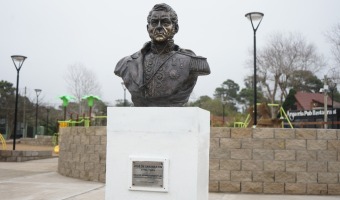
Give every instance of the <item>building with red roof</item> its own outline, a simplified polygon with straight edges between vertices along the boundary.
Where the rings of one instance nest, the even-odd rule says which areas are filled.
[[[324,93],[311,93],[299,91],[294,96],[296,101],[295,102],[294,107],[287,111],[287,114],[291,122],[295,122],[294,127],[297,128],[323,128],[324,124],[322,123],[325,119],[326,114],[327,116],[328,127],[335,128],[340,128],[340,124],[337,123],[340,121],[340,103],[333,100],[333,110],[332,107],[332,98],[329,96],[327,96],[327,110],[325,116],[325,110],[324,105],[325,101],[325,97]]]
[[[311,93],[299,91],[295,95],[296,102],[295,104],[296,106],[296,110],[309,110],[320,109],[324,109],[324,94],[322,93]],[[330,96],[327,96],[327,108],[331,109],[332,107],[332,100]],[[333,103],[333,108],[340,108],[340,103],[335,101]]]

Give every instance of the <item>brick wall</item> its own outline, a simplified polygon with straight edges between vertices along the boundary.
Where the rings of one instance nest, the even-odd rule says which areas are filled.
[[[313,129],[281,129],[259,128],[255,129],[227,128],[211,128],[211,135],[210,158],[210,175],[209,190],[215,192],[252,193],[281,194],[340,194],[340,184],[339,180],[340,168],[340,131],[335,130]]]
[[[39,146],[53,146],[52,141],[52,136],[47,136],[39,135],[35,135],[38,137],[34,138],[21,138],[20,141],[21,144],[25,144]]]
[[[340,194],[340,184],[339,180],[340,170],[340,130],[308,129],[282,129],[260,128],[253,129],[237,128],[211,128],[210,153],[210,172],[209,191],[214,192],[241,193],[289,194]],[[58,172],[63,175],[86,180],[105,182],[106,144],[106,127],[72,127],[60,129],[60,148]]]
[[[31,160],[44,159],[48,158],[52,158],[52,152],[50,151],[31,151],[13,150],[0,150],[0,162],[22,162]]]
[[[59,155],[58,168],[58,172],[62,175],[80,179],[84,180],[93,181],[105,182],[106,162],[106,127],[93,126],[91,127],[76,127],[60,128],[59,146],[60,148]]]

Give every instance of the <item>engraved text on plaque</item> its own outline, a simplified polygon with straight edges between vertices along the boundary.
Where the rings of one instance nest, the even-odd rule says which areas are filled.
[[[131,170],[128,178],[129,190],[153,191],[158,192],[168,192],[168,183],[169,159],[165,158],[140,157],[130,156],[129,169]]]
[[[147,161],[133,161],[132,180],[132,185],[134,186],[163,188],[163,179],[164,169],[163,162]]]

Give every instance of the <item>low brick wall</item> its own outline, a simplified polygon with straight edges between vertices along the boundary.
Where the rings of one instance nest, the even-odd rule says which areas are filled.
[[[287,194],[329,194],[333,195],[340,194],[340,130],[308,129],[282,129],[260,128],[253,129],[237,128],[211,128],[210,161],[210,175],[209,188],[210,192],[244,193]],[[105,182],[106,160],[106,127],[70,127],[60,129],[60,142],[59,165],[58,170],[60,174],[85,180]]]
[[[22,162],[32,160],[44,159],[48,158],[52,158],[52,151],[33,151],[9,150],[0,150],[0,162]]]
[[[53,146],[52,141],[52,136],[47,136],[37,135],[37,138],[20,138],[20,142],[21,144],[25,144],[37,146]]]
[[[340,133],[336,130],[312,129],[278,129],[262,128],[252,129],[218,128],[212,128],[211,133],[210,168],[210,181],[209,185],[210,191],[217,192],[242,193],[290,194],[340,194],[340,185],[339,181],[340,165]]]
[[[91,127],[74,127],[60,128],[59,143],[59,155],[58,172],[62,175],[70,177],[77,178],[84,180],[94,181],[105,182],[106,164],[106,127],[93,126]]]

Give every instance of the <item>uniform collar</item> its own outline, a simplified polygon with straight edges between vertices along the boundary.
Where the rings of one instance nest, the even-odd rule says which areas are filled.
[[[141,53],[144,55],[150,51],[151,51],[156,54],[158,53],[156,52],[154,52],[153,49],[153,45],[151,41],[150,41],[146,43],[145,43],[142,49],[141,48]],[[171,51],[178,51],[180,49],[178,45],[174,44],[174,42],[172,39],[169,45],[165,48],[167,49],[163,51],[163,55],[165,53],[167,53]]]

